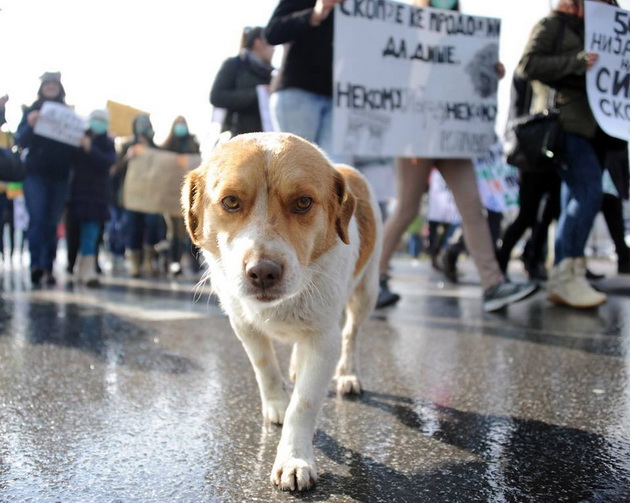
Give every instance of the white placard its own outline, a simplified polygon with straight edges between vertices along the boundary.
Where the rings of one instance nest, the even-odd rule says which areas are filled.
[[[336,7],[334,41],[334,99],[333,132],[335,153],[368,155],[417,156],[439,158],[471,158],[485,154],[495,138],[498,78],[496,66],[499,52],[500,20],[461,14],[457,12],[418,7],[386,0],[371,2],[360,0],[347,0]]]
[[[256,88],[262,127],[264,132],[273,132],[275,129],[271,118],[270,99],[269,85],[257,85]]]
[[[42,106],[38,119],[34,128],[34,133],[44,137],[75,146],[79,146],[80,140],[85,134],[85,120],[76,114],[71,108],[56,102],[46,101]]]
[[[588,0],[585,4],[585,52],[598,54],[598,59],[593,68],[587,71],[587,92],[590,107],[600,127],[611,136],[630,141],[630,12],[608,4]]]

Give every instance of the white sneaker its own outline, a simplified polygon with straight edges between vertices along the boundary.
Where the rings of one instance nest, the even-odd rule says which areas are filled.
[[[563,260],[557,265],[552,270],[548,284],[548,300],[555,303],[583,309],[592,308],[603,304],[607,299],[606,295],[594,289],[586,279],[586,266],[584,257],[577,258],[568,258]]]

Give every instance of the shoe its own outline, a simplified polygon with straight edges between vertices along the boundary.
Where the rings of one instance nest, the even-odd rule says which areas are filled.
[[[589,283],[586,278],[586,263],[584,257],[577,258],[568,258],[564,259],[552,269],[547,287],[548,293],[548,300],[554,303],[581,309],[586,309],[595,307],[604,303],[607,299],[606,295],[595,290]]]
[[[442,271],[444,275],[448,279],[453,283],[457,283],[458,281],[457,260],[457,256],[451,249],[447,249],[442,256]]]
[[[431,258],[431,265],[434,270],[439,271],[441,272],[442,270],[442,265],[441,265],[437,255],[432,255]]]
[[[601,274],[598,274],[591,271],[587,268],[585,274],[585,278],[590,281],[595,281],[600,280],[605,278],[605,275]]]
[[[525,270],[532,281],[547,281],[548,277],[547,270],[544,264],[540,262],[529,262],[525,261],[524,266]]]
[[[129,269],[129,276],[132,278],[141,278],[141,251],[137,250],[127,250],[126,255],[128,259]]]
[[[46,285],[50,286],[54,286],[57,282],[55,277],[54,276],[52,271],[45,271],[44,276],[44,280]]]
[[[84,256],[80,256],[78,277],[79,281],[89,288],[99,288],[101,284],[95,267],[96,259],[94,255],[88,255]]]
[[[400,299],[400,295],[390,291],[388,284],[389,278],[388,274],[381,274],[379,280],[379,292],[376,305],[376,309],[382,308],[396,304]]]
[[[628,261],[619,261],[618,264],[618,274],[630,274],[630,260]]]
[[[483,297],[483,307],[485,312],[491,312],[499,310],[512,303],[525,299],[537,291],[538,285],[534,283],[518,284],[505,281],[485,291]]]
[[[41,285],[44,274],[44,269],[35,268],[31,270],[31,283],[35,286]]]

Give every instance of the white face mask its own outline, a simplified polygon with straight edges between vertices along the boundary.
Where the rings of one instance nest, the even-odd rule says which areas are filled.
[[[450,10],[454,8],[457,2],[457,0],[430,0],[430,6],[434,8],[448,10]]]

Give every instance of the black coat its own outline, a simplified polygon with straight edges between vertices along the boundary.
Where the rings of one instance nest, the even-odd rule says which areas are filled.
[[[30,112],[41,109],[43,102],[36,103],[25,110],[15,136],[16,144],[22,149],[29,149],[24,162],[27,174],[34,174],[59,180],[67,179],[71,171],[73,159],[77,151],[76,147],[34,134],[33,129],[27,122],[27,118]]]
[[[256,86],[270,84],[272,67],[254,63],[249,53],[245,52],[237,56],[226,60],[220,69],[215,78],[210,95],[210,101],[213,106],[227,109],[227,113],[222,130],[231,131],[233,135],[251,132],[258,132],[263,130],[260,114]]]
[[[77,154],[75,161],[75,169],[71,182],[68,206],[68,216],[70,220],[82,222],[89,221],[98,221],[102,222],[108,220],[109,216],[110,189],[109,174],[110,168],[116,163],[116,153],[113,141],[106,133],[92,137],[92,148],[88,154],[81,148]]]

